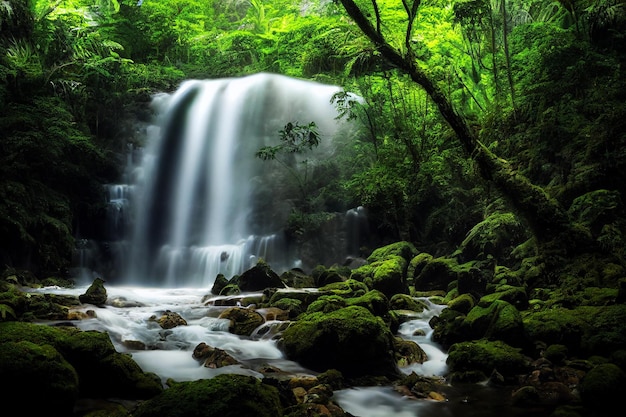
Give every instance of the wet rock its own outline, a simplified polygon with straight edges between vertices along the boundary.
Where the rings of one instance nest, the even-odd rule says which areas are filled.
[[[241,363],[238,361],[227,352],[221,349],[213,347],[202,342],[194,349],[192,356],[195,359],[203,362],[203,366],[209,368],[214,369]]]
[[[285,285],[278,275],[272,270],[269,265],[262,260],[260,260],[255,266],[244,272],[237,278],[237,285],[242,292],[248,292],[261,291],[267,288],[285,288]]]
[[[106,303],[107,299],[107,292],[104,286],[105,281],[101,278],[96,278],[84,294],[79,295],[79,299],[81,303],[86,304],[92,304],[101,307]]]
[[[365,374],[392,377],[396,377],[400,374],[394,358],[393,334],[380,318],[375,316],[368,309],[358,306],[350,306],[326,313],[318,312],[303,315],[284,331],[280,344],[289,359],[293,360],[312,370],[321,372],[331,369],[337,369],[348,377],[357,377]]]
[[[226,319],[230,320],[229,331],[231,333],[242,336],[250,336],[256,328],[263,324],[265,320],[262,315],[253,309],[240,307],[231,307],[223,311],[219,316],[220,319]]]
[[[170,311],[171,310],[166,310],[156,321],[162,329],[171,329],[181,325],[188,325],[185,319],[181,317],[178,313]]]

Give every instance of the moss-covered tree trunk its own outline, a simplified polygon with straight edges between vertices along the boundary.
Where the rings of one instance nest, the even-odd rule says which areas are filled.
[[[362,31],[372,42],[385,59],[410,76],[412,80],[421,86],[431,98],[444,118],[455,132],[466,153],[475,160],[480,169],[481,175],[487,180],[492,182],[503,195],[507,197],[515,211],[525,219],[540,242],[549,242],[558,237],[571,236],[567,241],[573,249],[579,242],[580,234],[575,233],[567,214],[556,200],[552,198],[540,187],[531,183],[527,178],[518,172],[505,160],[497,157],[482,144],[465,119],[456,112],[452,104],[439,87],[418,64],[411,51],[410,42],[412,27],[420,1],[416,0],[410,5],[404,1],[408,19],[405,47],[407,51],[404,55],[389,44],[380,31],[381,23],[377,21],[375,27],[353,0],[340,0],[345,9]]]

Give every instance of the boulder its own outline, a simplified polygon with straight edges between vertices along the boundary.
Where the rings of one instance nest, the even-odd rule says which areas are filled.
[[[278,275],[275,273],[265,261],[259,260],[255,266],[242,273],[238,278],[236,283],[241,291],[242,292],[250,292],[261,291],[267,288],[285,288],[285,285]]]
[[[265,320],[262,315],[253,309],[240,307],[230,307],[223,311],[219,316],[220,319],[226,319],[230,320],[229,331],[231,333],[242,336],[250,336],[256,328],[263,324]]]
[[[451,383],[458,382],[465,382],[474,383],[484,381],[495,371],[502,375],[506,381],[514,381],[516,376],[527,373],[530,368],[530,359],[521,353],[521,349],[514,348],[501,341],[491,341],[483,339],[466,342],[456,343],[449,348],[447,363],[449,370],[449,378]]]
[[[77,372],[65,358],[52,346],[48,344],[39,345],[25,340],[0,343],[0,391],[6,402],[13,405],[13,410],[19,410],[18,414],[30,416],[40,415],[64,417],[72,415],[75,403],[79,393],[79,380]]]
[[[265,417],[274,417],[283,415],[278,389],[250,376],[231,374],[221,374],[213,378],[175,383],[169,388],[157,396],[140,404],[133,413],[134,417],[236,417],[246,416]]]
[[[107,292],[104,286],[105,281],[101,278],[96,278],[88,288],[85,293],[79,295],[79,299],[81,303],[86,304],[92,304],[101,307],[106,303],[107,299]]]
[[[397,377],[399,373],[394,354],[393,335],[381,319],[375,316],[366,308],[358,306],[350,306],[326,313],[320,312],[306,313],[284,331],[280,344],[287,357],[314,371],[322,372],[331,369],[337,369],[347,377],[356,377],[366,375],[375,375]]]

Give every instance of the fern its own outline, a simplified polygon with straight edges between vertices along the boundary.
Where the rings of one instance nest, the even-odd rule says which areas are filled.
[[[7,320],[7,314],[14,318],[15,320],[16,316],[16,315],[12,307],[8,306],[8,305],[0,303],[0,316],[3,321]]]

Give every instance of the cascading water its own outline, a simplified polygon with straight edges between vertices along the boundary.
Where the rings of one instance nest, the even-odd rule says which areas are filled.
[[[283,230],[291,207],[288,199],[276,199],[277,194],[284,194],[286,173],[276,171],[276,165],[262,161],[254,155],[262,146],[277,145],[280,131],[288,122],[315,123],[322,138],[322,144],[315,152],[323,152],[340,125],[330,98],[341,89],[337,87],[271,74],[262,73],[247,77],[185,82],[173,95],[159,95],[153,102],[158,114],[158,124],[152,128],[136,185],[133,189],[134,212],[133,231],[127,256],[126,282],[163,286],[209,286],[219,273],[229,278],[253,266],[258,258],[263,258],[278,272],[296,266],[298,261],[285,241]]]

